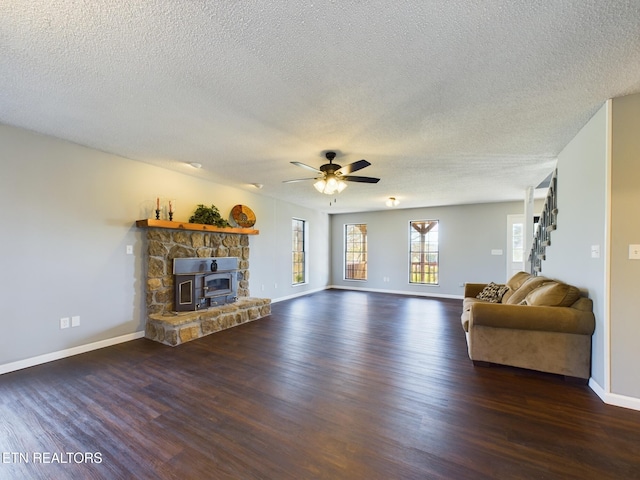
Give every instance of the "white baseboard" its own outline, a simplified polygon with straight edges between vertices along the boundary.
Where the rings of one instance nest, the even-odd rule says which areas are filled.
[[[605,401],[606,393],[604,389],[592,378],[590,378],[588,382],[588,386],[598,395],[603,402]]]
[[[6,364],[0,365],[0,374],[3,374],[46,363],[110,346],[126,342],[144,337],[145,332],[141,331],[132,333],[75,347],[30,358]]]
[[[352,290],[379,293],[395,294],[400,295],[415,296],[432,297],[437,298],[458,299],[462,300],[465,296],[461,295],[443,294],[437,293],[417,292],[413,291],[395,290],[379,289],[347,286],[339,285],[332,285],[326,288],[337,289]]]
[[[271,299],[271,303],[274,303],[304,296],[323,291],[332,287],[320,287],[322,288],[318,288],[310,290],[306,290],[299,293],[273,299]]]
[[[272,303],[275,303],[311,294],[330,289],[339,289],[346,290],[363,291],[377,293],[382,293],[403,295],[410,296],[418,296],[440,298],[457,299],[462,300],[464,295],[457,295],[433,293],[406,291],[357,287],[353,286],[335,285],[328,285],[328,286],[305,291],[300,293],[276,298],[271,300]]]
[[[604,403],[611,405],[630,409],[640,411],[640,399],[617,394],[605,391],[592,377],[589,381],[589,386]]]

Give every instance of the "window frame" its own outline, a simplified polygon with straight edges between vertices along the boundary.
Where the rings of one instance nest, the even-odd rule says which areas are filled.
[[[307,260],[308,232],[308,222],[303,219],[293,217],[291,225],[291,256],[291,285],[296,286],[308,284],[308,264]],[[300,249],[296,250],[296,235],[299,230],[296,230],[296,225],[301,225],[301,238],[299,243]],[[302,275],[301,281],[295,281],[297,275]],[[297,255],[302,259],[296,260],[296,255]],[[301,266],[301,269],[297,269],[296,266]]]
[[[343,235],[343,280],[348,281],[360,281],[364,282],[368,281],[368,227],[366,223],[350,223],[348,224],[344,224]],[[349,263],[350,255],[361,255],[365,261],[357,263],[360,265],[364,265],[364,278],[358,278],[354,276],[349,276],[348,272],[351,270],[351,275],[355,274],[355,267],[349,267],[357,264],[353,262]],[[352,234],[349,233],[349,227],[357,227],[360,231],[361,240],[358,242],[349,242],[349,238]],[[365,247],[358,252],[354,250],[349,250],[349,245],[357,245],[355,244]],[[362,235],[362,227],[364,227],[364,235]]]
[[[440,268],[440,261],[439,234],[440,220],[436,219],[428,220],[410,220],[408,227],[409,228],[408,235],[408,280],[410,285],[439,286],[440,282],[439,270]],[[435,242],[426,237],[425,241],[427,246],[426,250],[418,250],[414,252],[413,247],[414,231],[419,235],[421,234],[414,228],[414,224],[421,224],[435,223],[435,230],[432,226],[424,235],[431,236],[428,234],[436,234]],[[421,256],[425,255],[430,256],[435,256],[435,262],[426,262],[427,265],[435,263],[433,272],[413,272],[414,263],[419,267],[423,262],[413,262],[413,257],[414,253]],[[425,275],[434,277],[434,281],[419,281],[413,279],[415,275],[422,276],[424,280]],[[435,243],[435,251],[428,247]],[[422,240],[419,241],[422,245]]]

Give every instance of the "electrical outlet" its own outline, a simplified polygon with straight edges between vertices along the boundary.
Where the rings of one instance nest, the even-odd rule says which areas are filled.
[[[630,246],[629,244],[629,259],[640,259],[640,245],[635,244],[631,244]]]
[[[60,329],[65,329],[70,327],[70,318],[68,317],[64,317],[60,319]]]
[[[80,316],[72,316],[71,319],[71,327],[76,327],[80,326]]]

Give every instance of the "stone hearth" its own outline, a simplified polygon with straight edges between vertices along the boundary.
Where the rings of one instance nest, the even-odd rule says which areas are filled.
[[[190,312],[151,314],[147,323],[145,337],[167,345],[174,346],[229,328],[261,318],[270,314],[270,300],[266,299],[245,297],[247,298],[239,298],[237,302],[210,308],[205,310]]]
[[[150,339],[173,346],[228,328],[261,318],[270,314],[270,299],[249,297],[249,261],[250,255],[249,236],[258,234],[257,230],[230,228],[226,229],[202,225],[163,221],[139,220],[137,226],[146,228],[147,257],[146,300],[148,318],[144,336]],[[194,312],[174,312],[174,292],[173,259],[188,257],[238,257],[238,301]]]

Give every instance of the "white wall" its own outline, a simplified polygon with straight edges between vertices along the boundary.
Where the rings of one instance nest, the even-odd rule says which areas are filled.
[[[276,301],[319,289],[326,288],[329,282],[329,246],[326,240],[329,235],[329,218],[326,214],[262,196],[255,209],[250,205],[257,217],[263,219],[255,226],[260,228],[260,235],[254,238],[261,241],[252,241],[250,279],[251,296],[268,297]],[[292,218],[305,219],[309,235],[307,248],[308,278],[306,284],[293,286],[291,270],[292,255]]]
[[[543,274],[559,278],[587,290],[594,303],[596,329],[592,342],[592,387],[606,402],[640,410],[640,377],[637,367],[640,363],[640,350],[637,345],[640,334],[639,314],[640,310],[640,261],[628,259],[629,244],[640,244],[640,224],[637,213],[640,202],[640,135],[640,94],[609,100],[591,119],[558,156],[558,229],[551,234],[551,247],[547,249],[547,261],[543,263]],[[601,258],[592,258],[590,248],[595,245],[600,245]]]
[[[391,209],[386,211],[331,215],[331,284],[337,287],[370,289],[430,296],[459,297],[463,296],[463,288],[459,285],[468,282],[504,282],[506,277],[507,215],[524,213],[524,191],[523,202],[514,202],[408,209]],[[409,222],[415,220],[439,220],[439,286],[409,284]],[[368,242],[368,281],[344,280],[344,224],[361,223],[367,224]],[[502,250],[503,255],[491,255],[492,250]],[[383,277],[389,277],[390,282],[384,282]]]
[[[299,287],[291,287],[291,216],[307,219],[313,236],[327,239],[330,223],[327,215],[239,189],[224,186],[15,128],[0,125],[0,144],[2,148],[0,179],[0,221],[2,231],[0,248],[2,317],[3,332],[0,351],[0,371],[9,364],[143,331],[145,320],[145,302],[143,232],[135,226],[135,220],[149,217],[149,210],[158,196],[176,199],[176,220],[186,221],[198,203],[215,204],[225,216],[235,204],[246,204],[254,210],[260,235],[250,237],[250,295],[277,299],[325,287],[328,283],[328,245],[324,242],[311,242],[309,256],[311,276],[309,284]],[[75,315],[81,316],[81,327],[60,330],[58,319]],[[134,245],[134,255],[126,255],[126,245]]]
[[[640,399],[640,349],[638,345],[640,337],[640,260],[629,259],[629,244],[640,245],[640,151],[640,94],[613,99],[612,104],[611,199],[611,241],[610,250],[611,268],[610,272],[611,286],[610,316],[611,320],[611,390],[613,394]]]
[[[542,264],[542,275],[564,281],[583,289],[594,302],[594,312],[596,319],[596,328],[592,341],[592,377],[602,388],[605,384],[605,346],[606,330],[605,299],[606,285],[605,280],[607,177],[606,157],[607,153],[607,110],[606,105],[600,109],[563,150],[558,157],[557,169],[558,213],[558,223],[557,230],[551,232],[551,244],[546,250],[546,260]],[[600,258],[591,258],[591,246],[600,246]]]

